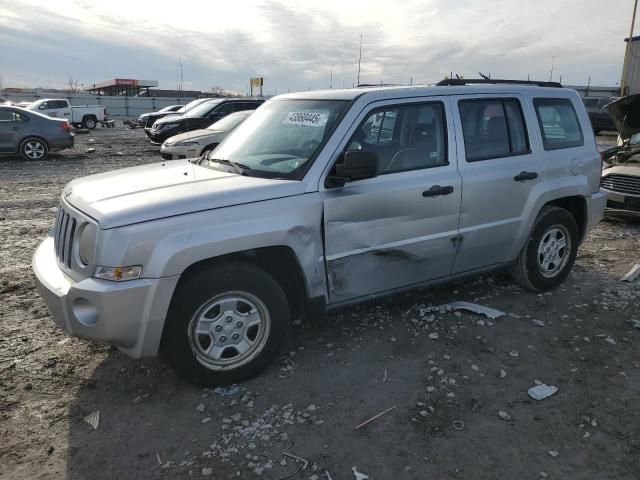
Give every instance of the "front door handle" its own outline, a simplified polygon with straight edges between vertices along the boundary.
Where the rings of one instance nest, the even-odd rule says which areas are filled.
[[[432,197],[446,195],[453,193],[454,189],[453,186],[446,186],[434,185],[429,189],[423,192],[422,195],[424,197]]]
[[[12,128],[13,131],[17,131],[21,128],[17,126],[13,127]]]
[[[522,171],[522,172],[514,177],[514,181],[521,182],[532,180],[536,179],[538,176],[537,172],[532,172]]]

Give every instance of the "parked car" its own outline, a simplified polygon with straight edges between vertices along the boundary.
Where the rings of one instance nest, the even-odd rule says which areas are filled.
[[[616,99],[612,97],[592,98],[582,98],[586,108],[595,134],[598,134],[603,131],[609,131],[614,132],[616,131],[616,127],[610,115],[605,107]]]
[[[240,124],[253,113],[253,110],[248,110],[233,113],[214,123],[205,129],[191,131],[171,137],[164,142],[161,147],[161,155],[163,159],[168,160],[198,157],[207,153],[215,149],[221,141],[233,131]]]
[[[138,125],[142,126],[146,126],[148,118],[152,116],[156,119],[161,118],[162,114],[166,114],[177,113],[179,110],[184,108],[184,105],[171,105],[154,112],[144,113],[138,116],[137,121]]]
[[[67,119],[54,119],[39,113],[13,106],[1,106],[0,107],[0,154],[13,154],[18,153],[26,160],[45,160],[49,153],[73,147],[74,143],[74,137]]]
[[[198,105],[181,116],[171,115],[156,121],[151,129],[148,136],[153,144],[160,145],[169,138],[188,131],[202,129],[232,113],[239,111],[249,110],[253,110],[260,106],[264,101],[260,99],[211,99]]]
[[[75,126],[81,126],[88,129],[95,129],[98,123],[104,121],[107,114],[105,105],[81,106],[72,106],[67,99],[42,99],[32,103],[27,107],[29,110],[36,111],[50,117],[66,119],[70,123]]]
[[[368,88],[306,92],[275,97],[259,108],[207,157],[196,160],[174,160],[94,175],[72,181],[64,189],[54,231],[39,245],[32,262],[39,290],[57,324],[75,336],[108,342],[132,357],[154,356],[160,348],[178,373],[193,384],[208,386],[239,382],[259,373],[275,358],[294,319],[322,316],[327,310],[501,268],[509,268],[518,284],[539,293],[559,286],[571,271],[580,242],[602,217],[607,194],[600,191],[600,159],[588,115],[577,93],[570,89],[511,84],[446,85],[428,87]]]
[[[618,212],[630,214],[640,214],[640,93],[621,98],[606,107],[611,116],[619,134],[617,146],[607,150],[602,154],[603,158],[602,187],[609,195],[607,206],[612,212]]]
[[[174,112],[156,112],[149,114],[146,118],[145,129],[145,133],[149,136],[152,127],[156,120],[163,118],[170,115],[174,115],[179,116],[184,114],[199,105],[203,103],[211,100],[211,98],[202,98],[191,101],[184,106]]]

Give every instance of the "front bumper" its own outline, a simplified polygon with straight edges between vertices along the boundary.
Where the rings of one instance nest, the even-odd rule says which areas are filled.
[[[640,196],[610,191],[607,191],[608,195],[607,207],[607,211],[613,213],[625,213],[636,215],[640,215]]]
[[[39,246],[34,254],[32,264],[39,293],[47,306],[55,323],[61,328],[73,336],[112,344],[129,356],[136,358],[155,356],[158,350],[168,306],[180,276],[175,276],[156,279],[141,279],[124,282],[114,282],[90,278],[76,282],[65,274],[58,265],[54,250],[53,237],[49,236]]]
[[[168,160],[178,159],[195,158],[199,156],[201,147],[200,145],[192,145],[188,147],[176,147],[175,145],[167,146],[164,144],[162,144],[161,149],[161,155],[163,159]]]
[[[153,144],[160,145],[169,138],[175,135],[182,133],[182,131],[178,128],[171,128],[169,129],[159,130],[155,130],[151,129],[148,134],[149,138]]]

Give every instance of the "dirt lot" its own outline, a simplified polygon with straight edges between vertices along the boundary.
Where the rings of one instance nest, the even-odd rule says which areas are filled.
[[[328,323],[296,326],[292,340],[279,362],[229,396],[191,386],[179,380],[162,360],[135,361],[108,347],[75,339],[56,329],[36,291],[30,265],[32,252],[52,224],[62,186],[72,178],[115,168],[159,161],[159,153],[140,132],[119,127],[77,136],[77,146],[45,162],[27,163],[17,159],[0,160],[0,477],[15,479],[60,478],[81,479],[268,478],[354,479],[353,467],[375,479],[637,479],[640,471],[640,330],[631,321],[640,319],[640,280],[631,285],[618,280],[640,257],[640,222],[605,220],[582,245],[574,272],[560,290],[538,296],[514,286],[506,274],[497,274],[345,310],[330,317]],[[426,313],[424,307],[454,300],[474,301],[508,313],[492,322],[473,313]],[[558,394],[540,402],[530,399],[526,391],[537,380],[559,387]],[[395,406],[393,410],[358,431],[353,427],[378,413]],[[310,461],[308,468],[290,477],[302,465],[281,453],[288,452]],[[101,413],[97,431],[82,419],[96,410]],[[84,153],[92,145],[96,153]]]

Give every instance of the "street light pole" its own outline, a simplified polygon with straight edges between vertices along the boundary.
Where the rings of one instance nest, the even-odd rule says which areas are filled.
[[[555,56],[551,56],[552,60],[550,73],[549,82],[553,81],[552,80],[553,72],[554,68]]]
[[[358,86],[360,83],[360,77],[361,65],[362,49],[363,35],[361,34],[359,34],[360,38],[359,57],[358,65],[357,84]]]
[[[635,20],[638,2],[638,0],[635,0],[629,36],[625,50],[625,52],[622,75],[620,83],[620,95],[625,97],[625,89],[627,88],[625,84],[628,68],[629,55],[631,50],[631,46],[633,35]]]
[[[333,73],[333,69],[334,65],[332,63],[331,67],[330,76],[330,89],[332,89]]]

